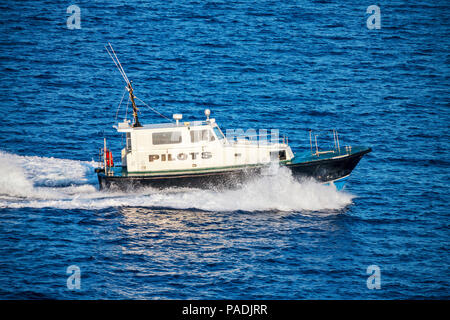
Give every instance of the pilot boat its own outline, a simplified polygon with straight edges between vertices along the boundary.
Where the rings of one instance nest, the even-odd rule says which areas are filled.
[[[315,148],[313,148],[312,135],[310,130],[310,150],[300,153],[293,153],[286,137],[280,138],[277,133],[254,135],[224,134],[208,109],[205,110],[206,119],[202,121],[182,121],[182,114],[173,114],[173,122],[142,125],[139,120],[132,84],[128,79],[111,45],[108,52],[124,78],[133,110],[133,122],[125,120],[116,125],[117,132],[124,134],[126,143],[121,152],[121,164],[115,166],[105,140],[101,151],[102,159],[101,164],[96,168],[100,189],[111,188],[127,189],[148,186],[156,188],[188,187],[201,188],[233,188],[248,180],[266,173],[275,162],[278,166],[288,168],[296,178],[312,178],[322,183],[333,184],[340,190],[352,171],[364,155],[371,152],[371,148],[360,146],[340,146],[338,133],[333,130],[334,146],[331,150],[319,151],[317,144],[317,136],[315,136]]]

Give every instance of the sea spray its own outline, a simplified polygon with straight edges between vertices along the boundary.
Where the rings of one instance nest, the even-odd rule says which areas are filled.
[[[7,196],[25,197],[29,195],[33,192],[33,186],[32,182],[27,179],[24,171],[22,167],[14,165],[13,158],[8,154],[0,153],[0,195]]]
[[[321,211],[341,209],[352,203],[353,195],[337,190],[334,186],[321,184],[313,180],[297,181],[286,167],[281,167],[274,163],[264,171],[262,175],[253,178],[236,189],[223,190],[181,189],[174,189],[158,190],[150,188],[139,189],[132,192],[99,191],[94,170],[95,163],[73,160],[28,156],[21,156],[0,152],[0,162],[4,171],[0,183],[0,208],[14,208],[31,207],[36,208],[51,207],[63,209],[100,209],[112,207],[164,207],[178,209],[197,209],[209,211],[267,211],[271,210],[286,211]]]

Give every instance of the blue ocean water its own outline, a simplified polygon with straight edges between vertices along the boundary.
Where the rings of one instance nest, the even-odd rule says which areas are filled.
[[[449,183],[450,179],[449,36],[449,1],[384,1],[362,3],[358,1],[151,1],[3,1],[0,5],[0,66],[2,81],[0,92],[0,299],[420,299],[449,298]],[[222,128],[277,129],[288,136],[294,151],[309,150],[308,128],[319,132],[319,144],[324,147],[333,142],[328,130],[337,128],[342,144],[371,146],[374,152],[364,157],[351,176],[343,192],[311,182],[299,183],[282,170],[278,179],[266,176],[235,190],[221,192],[212,190],[141,190],[133,194],[99,191],[94,168],[105,135],[117,162],[124,140],[111,126],[125,116],[125,104],[117,111],[125,84],[103,47],[110,41],[134,85],[136,95],[166,116],[182,112],[184,119],[202,120],[204,108],[209,108]],[[381,29],[368,30],[366,8],[374,3],[381,8]],[[67,7],[74,4],[80,6],[81,29],[67,29]],[[80,289],[67,289],[67,267],[77,265],[81,271]],[[380,267],[380,290],[367,288],[367,269],[371,264]],[[141,123],[165,121],[141,104]]]

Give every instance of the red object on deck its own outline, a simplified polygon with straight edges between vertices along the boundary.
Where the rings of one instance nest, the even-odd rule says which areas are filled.
[[[106,163],[108,167],[113,167],[114,165],[113,159],[111,151],[110,152],[107,148],[106,151]]]

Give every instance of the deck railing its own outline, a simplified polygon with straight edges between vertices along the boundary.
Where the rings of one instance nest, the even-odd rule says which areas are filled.
[[[339,137],[337,130],[333,129],[332,131],[333,133],[333,137],[334,147],[332,150],[328,150],[320,151],[319,150],[317,139],[318,135],[314,135],[314,141],[315,151],[313,151],[313,144],[312,140],[313,132],[312,130],[309,130],[311,154],[318,157],[322,154],[333,153],[337,154],[338,156],[343,155],[347,155],[351,153],[351,151],[352,147],[348,145],[344,147],[345,152],[341,152]]]

